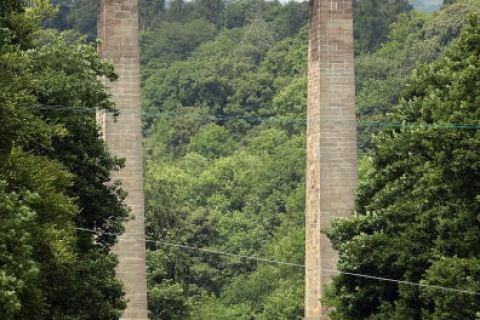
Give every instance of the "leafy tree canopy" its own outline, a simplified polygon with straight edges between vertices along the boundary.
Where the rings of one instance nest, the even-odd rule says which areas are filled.
[[[188,52],[173,61],[147,64],[169,54],[144,59],[144,104],[149,113],[145,123],[147,154],[147,222],[149,233],[159,243],[150,247],[149,258],[150,308],[155,319],[303,319],[303,272],[294,268],[260,264],[166,246],[164,242],[185,244],[189,246],[243,254],[299,263],[303,262],[304,169],[306,86],[307,29],[300,26],[292,37],[283,33],[274,21],[285,19],[286,5],[253,1],[236,1],[225,6],[230,18],[226,28],[203,21],[202,25],[216,26],[204,41],[188,48]],[[463,1],[444,8],[434,15],[412,12],[406,7],[389,16],[394,23],[382,33],[384,44],[370,54],[361,54],[357,61],[357,81],[359,113],[362,120],[383,120],[401,100],[401,90],[405,88],[413,70],[421,64],[434,62],[454,43],[464,23],[464,15],[478,7],[478,2]],[[361,162],[362,186],[369,184],[376,171],[375,158],[365,155]],[[145,33],[151,35],[168,30],[173,23],[179,28],[192,29],[189,24],[196,21],[183,14],[183,20],[171,20]],[[361,132],[363,151],[372,149],[371,130]],[[358,303],[352,313],[375,304],[375,297]],[[469,272],[466,263],[458,266],[457,279]],[[192,3],[183,3],[184,14],[193,10]],[[361,251],[358,256],[367,258],[368,252]],[[383,239],[391,240],[394,234],[387,234]],[[390,264],[386,270],[395,270]]]
[[[371,161],[372,167],[358,193],[355,218],[336,222],[326,232],[340,254],[339,269],[345,271],[478,292],[480,285],[478,238],[480,234],[479,213],[479,132],[468,126],[478,126],[479,112],[478,104],[480,73],[480,24],[476,16],[471,15],[459,40],[436,62],[422,67],[415,73],[401,102],[388,117],[389,121],[408,124],[405,128],[383,129],[374,139],[375,153]],[[474,319],[480,310],[479,296],[395,284],[340,275],[334,278],[328,302],[336,307],[332,314],[333,319],[444,319]],[[465,125],[465,128],[449,129],[448,125]]]
[[[116,257],[109,251],[116,238],[112,236],[94,237],[90,234],[80,233],[75,228],[96,228],[114,233],[122,233],[122,222],[127,218],[128,212],[122,203],[123,193],[117,184],[110,182],[110,172],[119,168],[123,162],[111,157],[99,136],[94,114],[95,108],[113,111],[114,107],[99,77],[116,78],[112,66],[99,60],[95,48],[88,45],[69,44],[62,35],[43,35],[41,41],[35,40],[40,36],[39,24],[55,10],[46,1],[38,0],[26,7],[22,1],[2,1],[0,5],[0,67],[2,76],[0,80],[0,172],[0,297],[0,319],[66,319],[70,320],[95,319],[110,320],[119,318],[125,306],[121,284],[115,278]],[[83,112],[75,113],[53,110],[48,106],[63,106],[83,108]],[[95,305],[94,309],[86,309],[84,305]]]

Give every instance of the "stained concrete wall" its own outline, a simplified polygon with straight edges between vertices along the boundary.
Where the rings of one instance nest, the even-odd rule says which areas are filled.
[[[119,265],[117,269],[117,277],[123,282],[129,302],[122,319],[129,320],[148,320],[145,251],[144,214],[143,165],[143,159],[141,111],[138,22],[137,0],[98,0],[98,35],[102,42],[99,48],[99,53],[103,59],[113,62],[116,70],[119,75],[119,80],[113,83],[109,83],[112,99],[120,110],[121,114],[116,122],[107,114],[98,114],[97,118],[102,128],[103,135],[111,153],[116,156],[126,158],[126,167],[113,175],[113,179],[122,181],[123,187],[128,193],[126,203],[131,209],[135,219],[126,224],[126,233],[120,237],[118,244],[113,248],[119,258]]]
[[[335,269],[338,256],[325,236],[321,234],[321,229],[329,226],[333,218],[350,216],[354,201],[354,190],[357,184],[357,150],[356,139],[353,32],[352,0],[310,0],[308,94],[307,159],[306,246],[306,279],[305,318],[309,320],[329,320],[327,308],[321,303],[324,292],[323,285],[328,283]]]

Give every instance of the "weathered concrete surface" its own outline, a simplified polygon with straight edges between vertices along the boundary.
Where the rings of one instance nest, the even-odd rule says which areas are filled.
[[[350,216],[354,201],[354,190],[357,184],[357,155],[355,117],[354,56],[353,43],[353,27],[352,0],[311,0],[310,5],[308,107],[307,150],[306,250],[306,278],[305,319],[310,320],[328,320],[328,309],[320,302],[324,294],[323,285],[329,282],[335,269],[338,256],[325,236],[321,234],[321,229],[327,227],[333,218]]]
[[[123,188],[129,193],[126,201],[136,219],[126,224],[126,233],[120,237],[119,242],[114,249],[119,258],[119,265],[117,269],[117,276],[123,282],[129,302],[123,317],[126,320],[148,320],[145,254],[143,170],[143,158],[141,112],[140,77],[138,31],[138,17],[137,0],[98,0],[98,35],[102,42],[98,49],[102,58],[113,62],[116,70],[119,75],[119,80],[111,84],[112,99],[120,110],[121,114],[115,123],[109,115],[103,114],[96,115],[101,126],[104,138],[112,154],[126,159],[126,167],[119,172],[114,174],[113,179],[123,181]]]

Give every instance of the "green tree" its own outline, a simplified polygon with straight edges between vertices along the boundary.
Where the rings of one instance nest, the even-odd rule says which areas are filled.
[[[57,15],[43,22],[44,27],[61,31],[72,29],[87,37],[89,41],[93,41],[97,34],[97,4],[95,0],[52,0],[51,3],[57,7],[58,11]]]
[[[263,18],[263,15],[266,11],[269,6],[276,6],[279,4],[274,2],[269,2],[262,0],[243,0],[241,1],[234,1],[227,4],[225,15],[225,20],[224,25],[228,28],[236,28],[243,27],[247,25],[252,22],[256,18]]]
[[[91,234],[75,231],[77,227],[117,233],[123,232],[122,222],[127,218],[128,212],[122,202],[123,194],[118,185],[110,181],[110,172],[118,168],[123,162],[111,157],[99,135],[95,119],[95,109],[115,110],[99,77],[116,78],[112,66],[100,60],[93,46],[69,44],[61,36],[45,37],[39,45],[34,40],[42,20],[54,10],[46,1],[38,0],[26,9],[21,2],[1,2],[0,19],[2,38],[0,45],[0,64],[2,71],[0,82],[0,110],[2,142],[0,146],[0,221],[0,242],[3,249],[0,254],[0,317],[7,319],[66,319],[70,320],[93,319],[111,320],[119,318],[125,306],[121,284],[115,278],[116,257],[109,251],[116,238],[110,235],[95,237]],[[53,110],[58,105],[78,108],[78,113]],[[95,309],[85,309],[85,305],[96,305]]]
[[[364,53],[371,52],[379,48],[381,44],[385,43],[388,39],[388,33],[390,24],[396,21],[396,17],[398,14],[412,10],[413,8],[409,0],[395,0],[391,1],[373,0],[356,0],[353,2],[354,10],[354,23],[355,50],[358,53]]]
[[[266,21],[272,23],[278,38],[282,39],[286,37],[292,37],[296,35],[302,27],[306,25],[308,21],[308,15],[309,9],[308,2],[303,2],[299,3],[294,1],[290,1],[284,5],[276,6],[272,6],[272,8],[266,12],[265,17]]]
[[[184,60],[201,44],[212,39],[215,34],[215,26],[204,20],[196,20],[184,24],[176,22],[170,23],[163,23],[151,31],[143,33],[141,38],[142,54],[142,62],[145,67],[143,73],[151,73],[148,69],[158,67],[158,65],[170,64],[175,61]]]
[[[20,195],[6,190],[6,182],[2,181],[1,185],[0,198],[1,227],[0,228],[0,245],[3,249],[0,253],[0,313],[3,319],[10,320],[17,319],[18,315],[22,312],[26,313],[24,302],[28,301],[32,309],[39,308],[41,303],[41,293],[39,289],[39,266],[33,258],[32,233],[35,217],[35,212],[20,200]],[[37,195],[31,194],[27,196],[26,202],[31,201]]]
[[[396,123],[406,123],[404,127],[383,129],[376,138],[371,171],[367,173],[367,181],[359,188],[355,218],[336,222],[326,232],[340,255],[339,270],[476,292],[480,291],[480,281],[478,269],[480,254],[478,247],[480,225],[478,218],[480,207],[478,196],[480,191],[479,176],[479,134],[473,127],[478,125],[479,111],[478,105],[480,72],[480,24],[476,16],[470,16],[459,41],[449,49],[441,59],[418,70],[413,78],[401,103],[387,120]],[[344,275],[334,277],[328,300],[335,308],[331,315],[333,319],[445,319],[474,319],[479,311],[480,300],[478,296],[365,279]]]
[[[222,114],[228,98],[233,89],[231,80],[246,69],[254,68],[250,63],[239,61],[241,57],[234,57],[233,53],[243,37],[243,30],[225,30],[213,39],[202,44],[193,52],[188,60],[174,62],[170,66],[158,69],[144,82],[144,96],[145,110],[153,112],[175,112],[178,108],[191,107],[205,109],[211,114]],[[146,123],[147,130],[153,121],[149,119]]]
[[[424,13],[416,12],[398,15],[396,23],[392,24],[388,43],[374,53],[362,55],[356,59],[357,112],[360,120],[367,122],[385,122],[385,117],[399,101],[402,92],[406,86],[414,69],[424,63],[430,63],[439,58],[443,53],[459,36],[466,15],[470,12],[475,12],[480,9],[480,3],[476,1],[463,1],[444,8],[430,16]],[[371,136],[378,128],[366,126],[361,128],[359,139],[363,150],[371,147]]]
[[[159,116],[147,131],[147,216],[149,235],[158,241],[149,254],[150,311],[155,319],[239,319],[298,319],[302,317],[303,278],[300,272],[293,272],[288,268],[279,271],[276,266],[266,268],[237,259],[201,254],[163,245],[163,241],[186,244],[198,247],[303,263],[303,173],[304,153],[304,123],[289,126],[282,122],[254,120],[260,117],[266,118],[278,112],[287,117],[304,117],[307,29],[278,43],[274,27],[263,19],[275,20],[275,7],[283,6],[278,3],[267,5],[241,28],[221,31],[215,38],[200,45],[184,60],[176,61],[149,75],[145,83],[145,103],[151,111],[171,113],[169,117]],[[248,4],[257,5],[255,1],[240,1],[237,8]],[[288,301],[280,302],[281,296],[288,296]],[[230,3],[226,10],[238,4]]]
[[[213,158],[224,157],[232,154],[235,149],[235,143],[226,128],[214,124],[203,126],[196,135],[191,138],[187,148],[188,152],[193,152],[198,153],[207,158],[211,159]]]
[[[166,13],[166,9],[165,7],[166,1],[164,0],[139,0],[138,4],[139,12],[139,23],[141,30],[150,30],[156,25],[159,18],[164,21]]]
[[[203,18],[212,23],[219,26],[222,24],[223,16],[226,3],[224,0],[196,0],[195,3],[194,16],[197,16]]]
[[[78,210],[72,199],[63,194],[71,183],[71,175],[62,168],[61,164],[43,156],[31,154],[34,147],[38,149],[51,147],[50,134],[61,131],[58,126],[49,125],[28,111],[19,107],[35,102],[35,97],[31,94],[32,78],[28,69],[30,60],[24,55],[24,50],[33,48],[33,37],[42,16],[42,5],[26,10],[22,3],[17,1],[5,1],[0,4],[0,21],[2,37],[0,45],[0,63],[2,74],[0,81],[0,133],[2,140],[0,147],[0,226],[0,241],[1,245],[0,256],[0,317],[7,319],[41,319],[46,308],[44,280],[45,270],[58,263],[67,263],[72,261],[73,253],[72,225],[71,217]]]
[[[100,61],[94,47],[89,45],[69,45],[61,38],[54,37],[51,42],[32,53],[32,69],[35,73],[37,87],[33,91],[39,103],[52,105],[84,108],[84,112],[76,113],[46,110],[40,116],[50,123],[56,123],[64,130],[64,134],[52,137],[53,148],[42,152],[51,158],[61,162],[66,169],[73,174],[72,183],[66,193],[75,199],[80,211],[73,219],[76,226],[115,234],[123,232],[122,222],[127,218],[128,212],[122,202],[124,195],[117,183],[110,182],[110,172],[119,168],[124,162],[110,156],[105,145],[100,136],[93,111],[98,107],[108,110],[113,110],[113,105],[108,99],[109,95],[98,76],[106,76],[113,80],[117,78],[111,66]],[[115,243],[115,237],[105,236],[94,238],[91,234],[79,233],[77,237],[75,252],[79,259],[74,267],[68,265],[51,272],[48,292],[52,307],[51,313],[60,315],[65,314],[75,319],[81,314],[109,319],[119,317],[125,304],[120,283],[115,278],[116,258],[110,252],[110,247]],[[83,310],[86,301],[90,301],[98,307],[90,313]],[[68,283],[82,279],[83,285],[73,291]]]
[[[172,0],[169,4],[168,10],[166,12],[165,16],[167,22],[187,22],[192,16],[194,10],[195,4],[194,2],[189,2],[182,0]]]
[[[223,258],[212,255],[199,255],[183,250],[161,246],[164,240],[223,251],[262,255],[281,260],[302,262],[303,256],[303,218],[303,183],[303,166],[297,165],[304,160],[304,136],[291,138],[282,130],[270,129],[266,126],[255,133],[251,131],[245,148],[238,148],[234,153],[221,157],[225,145],[211,139],[212,132],[227,138],[226,130],[214,124],[202,127],[187,146],[187,150],[193,151],[174,161],[150,162],[147,177],[147,212],[150,234],[160,242],[149,256],[151,275],[157,301],[170,301],[180,309],[158,308],[153,304],[151,308],[161,320],[181,314],[181,305],[188,306],[190,318],[196,319],[211,314],[232,318],[240,314],[258,317],[264,313],[263,303],[271,310],[278,307],[282,310],[275,313],[300,318],[302,313],[302,296],[294,294],[300,292],[303,279],[301,272],[292,272],[287,268],[277,272],[276,267],[257,269],[256,265],[235,259]],[[285,294],[295,298],[295,304],[283,304],[280,308],[278,298]],[[196,153],[206,151],[217,156],[210,160]],[[176,299],[173,292],[178,292],[180,287],[183,300]],[[270,319],[275,315],[268,312],[260,319]],[[220,300],[211,301],[213,295],[220,296]],[[269,297],[274,291],[277,298]],[[291,291],[291,286],[297,286],[295,291]]]
[[[267,23],[259,17],[258,19],[253,20],[251,24],[245,28],[245,33],[234,54],[243,60],[252,64],[258,64],[262,61],[263,56],[270,48],[274,42],[274,34],[271,25]]]

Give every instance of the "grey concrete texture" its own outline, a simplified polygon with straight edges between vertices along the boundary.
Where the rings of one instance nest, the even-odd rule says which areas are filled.
[[[108,84],[112,96],[112,100],[120,111],[130,111],[120,115],[115,122],[110,115],[103,113],[97,114],[97,119],[110,152],[115,156],[127,159],[125,167],[112,175],[113,180],[122,180],[123,188],[129,193],[125,203],[131,208],[134,219],[126,224],[126,233],[122,235],[114,249],[119,259],[119,265],[117,269],[117,276],[123,283],[128,301],[128,305],[121,319],[128,320],[148,320],[146,273],[145,253],[144,198],[143,182],[144,176],[143,160],[140,77],[138,22],[138,13],[137,0],[98,0],[98,35],[101,42],[99,46],[99,53],[102,58],[113,63],[120,80]]]
[[[308,119],[307,132],[307,149],[306,242],[305,320],[328,320],[330,310],[320,302],[324,296],[324,285],[329,283],[333,274],[330,270],[335,270],[338,257],[327,237],[321,233],[322,229],[329,226],[333,218],[347,217],[352,213],[354,202],[354,191],[357,185],[357,151],[355,118],[355,95],[352,0],[310,0],[309,34],[308,99],[307,115]]]

